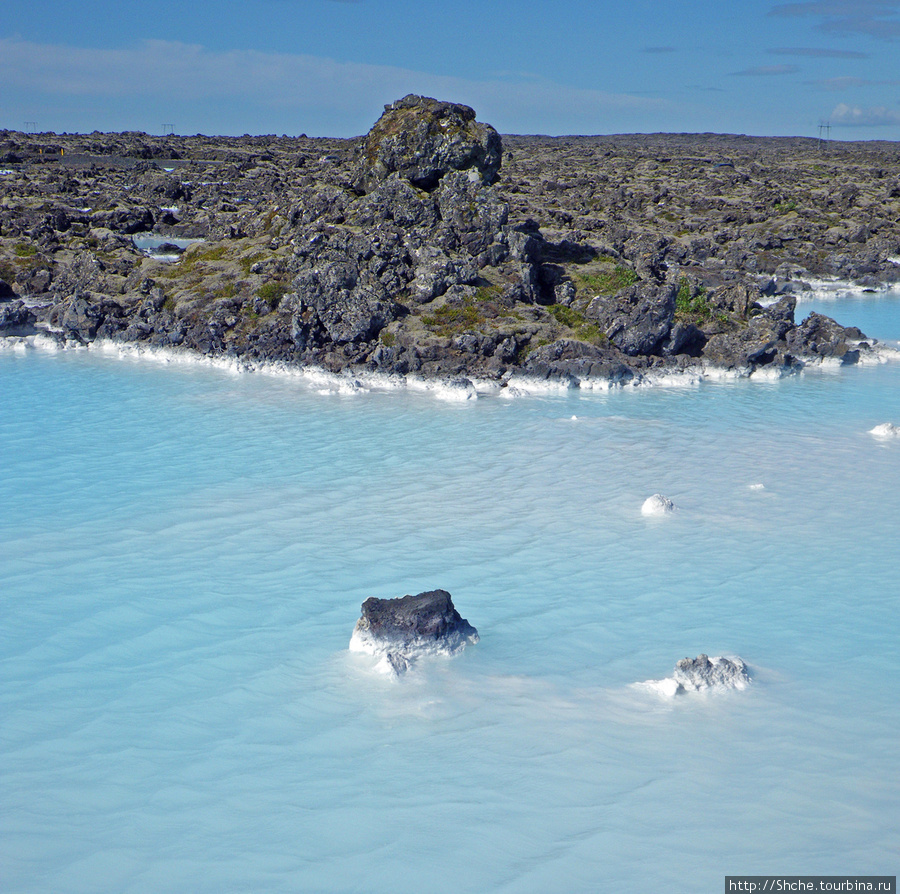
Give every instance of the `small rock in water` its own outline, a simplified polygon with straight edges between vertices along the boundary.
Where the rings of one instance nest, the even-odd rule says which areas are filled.
[[[870,434],[877,438],[887,439],[888,438],[900,437],[900,426],[898,426],[888,422],[876,426],[870,430]]]
[[[646,499],[643,504],[641,511],[643,516],[659,516],[674,512],[675,505],[671,500],[660,494],[656,494]]]
[[[673,676],[659,680],[648,680],[636,685],[654,692],[659,695],[669,698],[689,692],[716,690],[744,689],[751,682],[746,665],[741,658],[709,657],[703,653],[693,659],[687,657],[676,664]]]
[[[698,691],[708,689],[743,689],[749,684],[750,680],[746,664],[739,658],[715,657],[711,659],[704,653],[693,659],[685,658],[677,663],[672,677],[682,691]]]
[[[351,651],[360,651],[382,657],[379,668],[395,675],[403,674],[419,656],[430,654],[454,654],[470,643],[478,642],[479,637],[476,629],[464,619],[454,607],[450,594],[443,589],[392,599],[369,598],[361,605],[361,616],[354,629],[349,646]]]
[[[160,243],[155,249],[155,252],[159,254],[182,254],[185,250],[176,244],[169,242]]]

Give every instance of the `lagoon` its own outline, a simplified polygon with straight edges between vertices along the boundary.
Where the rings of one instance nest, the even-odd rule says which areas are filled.
[[[0,862],[5,892],[436,891],[717,890],[729,874],[894,874],[900,826],[896,532],[900,527],[900,439],[876,439],[870,429],[900,419],[900,363],[824,368],[785,378],[445,402],[411,391],[337,393],[304,381],[191,365],[164,366],[87,351],[3,351],[0,507]],[[346,649],[362,600],[445,587],[482,639],[455,659],[427,663],[397,682],[373,671],[374,659]],[[668,675],[677,659],[701,653],[741,655],[754,680],[745,691],[664,698],[634,684]],[[886,293],[800,302],[798,316],[817,308],[884,340],[900,339],[900,294]],[[666,517],[643,517],[640,506],[658,492],[679,507]]]

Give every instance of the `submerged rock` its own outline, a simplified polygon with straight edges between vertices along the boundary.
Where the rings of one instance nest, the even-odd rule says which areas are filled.
[[[676,507],[672,500],[660,494],[655,494],[646,499],[642,505],[641,511],[643,516],[660,516],[668,514],[674,511]]]
[[[672,676],[661,680],[649,680],[637,685],[663,696],[672,697],[689,692],[712,690],[720,691],[746,688],[751,681],[746,664],[739,658],[712,657],[702,654],[693,659],[687,657],[677,663]]]
[[[702,654],[693,659],[685,658],[677,663],[672,677],[682,691],[697,691],[709,689],[743,689],[749,684],[750,680],[746,665],[741,658],[710,657]]]
[[[417,658],[430,654],[451,655],[463,649],[466,644],[478,642],[478,632],[454,607],[450,594],[443,589],[392,599],[369,598],[361,605],[361,616],[354,629],[349,649],[382,657],[379,667],[389,673],[400,674],[406,671]]]
[[[877,438],[886,439],[900,437],[900,427],[889,422],[888,422],[877,425],[868,432]]]

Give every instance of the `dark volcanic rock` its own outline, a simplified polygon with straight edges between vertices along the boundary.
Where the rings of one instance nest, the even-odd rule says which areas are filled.
[[[652,286],[648,287],[632,286],[622,291],[611,300],[596,299],[588,308],[585,316],[597,321],[612,343],[624,353],[630,356],[658,354],[671,333],[675,317],[675,285],[669,284],[660,287]]]
[[[855,327],[847,328],[828,317],[812,312],[802,323],[787,334],[787,343],[791,349],[799,354],[818,357],[839,359],[846,364],[856,363],[859,358],[859,340],[864,338],[862,332]]]
[[[393,297],[405,289],[413,274],[411,260],[397,234],[389,229],[360,234],[334,229],[315,233],[300,251],[302,259],[292,285],[300,300],[293,320],[292,333],[299,351],[324,347],[327,342],[339,345],[369,341],[401,312]]]
[[[0,336],[25,336],[35,334],[36,330],[34,325],[36,320],[35,315],[20,299],[3,304],[0,308]]]
[[[450,171],[473,170],[483,182],[493,182],[502,162],[502,143],[499,134],[489,125],[476,122],[474,110],[467,106],[411,94],[385,107],[385,111],[370,131],[365,141],[363,165],[359,175],[359,185],[367,193],[393,173],[428,191],[436,186],[442,176]]]
[[[430,653],[453,654],[469,643],[478,642],[478,632],[455,609],[450,594],[443,589],[395,599],[368,598],[361,606],[361,616],[354,629],[350,645],[351,650],[382,656],[386,662],[386,668],[399,673],[406,669],[413,660],[421,655]]]
[[[499,237],[508,220],[508,205],[502,202],[494,189],[484,187],[481,183],[472,181],[463,173],[451,173],[443,179],[437,193],[438,203],[443,224],[437,240],[448,250],[462,250],[472,256],[482,253]]]
[[[528,355],[523,370],[529,377],[577,384],[580,379],[604,379],[619,384],[625,384],[635,378],[635,373],[615,350],[568,339],[562,339],[548,345],[539,347]]]
[[[790,365],[792,361],[785,353],[788,347],[785,338],[794,328],[792,319],[794,299],[789,296],[770,308],[758,309],[758,313],[750,318],[745,327],[734,331],[719,332],[710,336],[702,354],[708,362],[726,368],[753,368],[769,365],[780,358],[782,365]]]
[[[88,342],[94,339],[100,326],[104,320],[105,315],[101,303],[91,301],[89,297],[78,296],[62,310],[59,319],[59,323],[66,335],[74,340],[81,342]]]
[[[94,226],[100,226],[129,235],[151,230],[154,224],[154,217],[149,208],[131,208],[105,212],[96,212],[91,219]]]

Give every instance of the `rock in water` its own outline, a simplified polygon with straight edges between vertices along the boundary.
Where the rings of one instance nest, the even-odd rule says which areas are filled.
[[[750,680],[746,664],[739,658],[715,657],[711,659],[704,653],[693,659],[685,658],[676,664],[673,678],[682,691],[697,691],[709,689],[743,689],[749,684]]]
[[[363,149],[364,158],[358,179],[358,188],[370,193],[378,184],[394,173],[423,190],[434,190],[442,176],[450,171],[472,171],[484,183],[494,182],[502,160],[502,141],[496,130],[488,124],[476,122],[474,110],[468,106],[411,94],[388,105],[367,136]]]
[[[350,650],[364,652],[382,657],[380,667],[390,673],[400,675],[420,656],[430,654],[454,654],[470,643],[478,642],[479,637],[476,629],[458,613],[448,592],[443,589],[392,599],[369,598],[361,605],[361,617],[357,622],[350,641]]]
[[[885,439],[900,437],[900,427],[889,422],[877,425],[868,432],[876,438]]]
[[[669,499],[660,494],[656,494],[646,499],[642,505],[641,513],[645,516],[661,516],[673,512],[675,508],[675,504]]]

